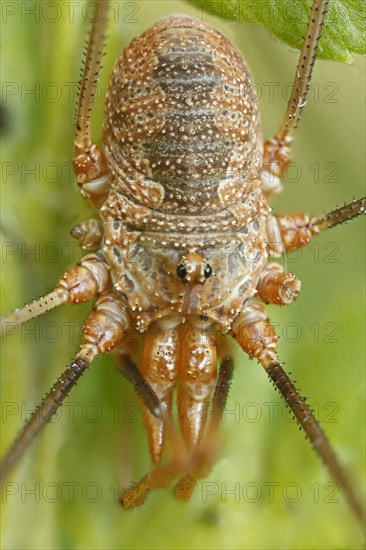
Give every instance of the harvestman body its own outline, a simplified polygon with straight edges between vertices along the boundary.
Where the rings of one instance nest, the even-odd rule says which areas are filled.
[[[307,244],[314,234],[364,213],[365,198],[318,217],[300,215],[271,216],[267,199],[280,188],[280,178],[290,159],[290,147],[304,103],[329,0],[314,0],[291,97],[284,121],[275,137],[263,145],[257,104],[250,73],[238,52],[220,33],[198,20],[181,15],[164,18],[131,42],[116,62],[107,93],[102,150],[92,143],[90,127],[93,94],[100,68],[109,2],[99,0],[89,43],[81,85],[74,149],[74,170],[83,196],[100,212],[100,221],[90,220],[73,228],[72,234],[90,253],[65,273],[52,293],[16,312],[2,323],[4,332],[65,302],[76,303],[96,299],[93,310],[84,325],[82,347],[15,441],[3,460],[2,473],[5,477],[40,430],[53,415],[78,379],[98,355],[113,350],[119,370],[131,381],[140,397],[154,467],[137,485],[121,494],[121,503],[128,509],[142,504],[153,488],[165,486],[178,477],[175,495],[186,500],[192,492],[197,480],[208,475],[217,447],[217,431],[231,381],[234,362],[220,335],[230,334],[250,357],[258,360],[284,398],[361,521],[363,511],[346,476],[316,420],[276,357],[277,337],[267,317],[263,303],[292,304],[302,287],[297,277],[268,259]],[[183,439],[179,436],[170,416],[174,388],[178,388],[178,414]],[[141,354],[129,336],[139,332],[143,343]],[[160,461],[165,444],[170,450],[171,460],[166,466]],[[211,403],[213,412],[207,423],[207,409]],[[217,374],[217,359],[221,365]]]

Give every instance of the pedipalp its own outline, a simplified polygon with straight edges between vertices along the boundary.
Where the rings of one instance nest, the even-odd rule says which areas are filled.
[[[183,444],[177,433],[172,421],[171,414],[161,407],[162,417],[167,433],[167,441],[170,445],[170,451],[171,461],[164,465],[160,460],[137,484],[124,490],[121,495],[120,500],[123,507],[127,509],[132,509],[145,503],[152,490],[168,486],[176,477],[181,476],[174,489],[175,496],[182,501],[190,498],[198,480],[208,476],[211,470],[212,462],[218,451],[218,434],[222,415],[225,408],[233,374],[233,361],[231,357],[226,356],[222,359],[212,400],[206,401],[206,405],[210,410],[210,419],[206,427],[205,431],[201,430],[200,440],[189,446]],[[160,414],[154,414],[158,409],[157,405],[159,401],[153,390],[141,375],[136,366],[132,364],[130,360],[123,358],[124,366],[118,361],[122,373],[126,375],[126,368],[129,372],[126,377],[130,380],[143,403],[153,415],[160,419]],[[185,419],[180,418],[181,423]]]

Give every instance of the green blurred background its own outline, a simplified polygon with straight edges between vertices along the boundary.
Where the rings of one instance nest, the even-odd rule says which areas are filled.
[[[222,451],[210,477],[198,487],[191,501],[185,504],[174,501],[169,488],[155,493],[141,510],[123,512],[115,501],[116,485],[141,478],[150,464],[141,417],[128,384],[117,374],[109,357],[100,358],[75,388],[60,416],[48,427],[10,478],[2,497],[2,547],[7,549],[72,548],[225,548],[229,549],[362,548],[362,537],[359,527],[301,432],[283,413],[283,406],[261,369],[237,350],[235,377],[227,407],[236,413],[225,416]],[[88,26],[79,1],[64,4],[28,2],[13,4],[16,14],[3,16],[2,41],[2,221],[1,308],[4,313],[50,290],[68,265],[81,257],[68,234],[72,226],[92,214],[78,193],[70,169],[77,80]],[[304,288],[296,304],[289,308],[268,308],[281,336],[279,355],[311,402],[362,496],[363,492],[365,438],[364,395],[364,220],[358,220],[320,235],[308,248],[288,258],[288,268],[300,276]],[[352,66],[320,61],[315,67],[313,85],[294,147],[295,166],[289,171],[285,191],[272,202],[275,211],[323,212],[364,193],[365,170],[364,161],[365,82],[363,61],[358,58]],[[91,306],[66,306],[34,322],[2,344],[2,451],[10,444],[25,417],[53,383],[78,348],[79,327]],[[265,138],[272,136],[286,108],[282,91],[290,89],[298,54],[256,25],[230,23],[211,17],[207,21],[230,38],[246,58],[258,87]],[[103,92],[114,62],[124,44],[162,16],[177,12],[203,17],[200,12],[181,0],[114,2],[101,84]],[[103,100],[96,103],[93,132],[96,142],[100,143]],[[24,6],[40,10],[38,18],[25,10]]]

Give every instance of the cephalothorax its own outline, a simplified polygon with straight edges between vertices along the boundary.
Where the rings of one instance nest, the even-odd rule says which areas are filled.
[[[230,334],[249,356],[262,364],[345,494],[356,515],[362,519],[362,509],[321,428],[276,357],[277,337],[268,319],[263,303],[292,304],[302,287],[297,277],[269,258],[305,245],[313,235],[365,211],[365,198],[322,216],[293,215],[273,216],[266,200],[280,188],[280,178],[290,159],[290,147],[305,99],[328,0],[314,0],[288,111],[277,135],[263,146],[258,109],[250,73],[238,52],[220,33],[196,19],[182,15],[166,17],[131,42],[116,62],[107,93],[102,150],[91,142],[90,115],[101,60],[108,2],[100,0],[91,34],[81,86],[74,149],[74,169],[81,192],[100,213],[100,221],[90,220],[73,228],[72,234],[89,253],[79,264],[67,270],[52,293],[12,315],[3,324],[3,331],[60,305],[96,299],[94,309],[84,324],[81,350],[45,398],[36,415],[28,422],[4,459],[3,476],[12,467],[44,424],[50,419],[77,380],[97,355],[113,350],[120,370],[133,383],[141,402],[154,466],[138,485],[120,495],[123,506],[131,508],[142,504],[152,488],[165,486],[178,477],[175,495],[188,499],[198,479],[207,476],[217,445],[217,430],[228,392],[233,366],[229,349],[218,336]],[[175,387],[178,395],[178,413],[183,442],[172,423],[171,408]],[[161,458],[165,445],[171,450],[171,462],[163,464]],[[140,333],[142,346],[130,335]],[[208,406],[212,404],[213,413],[207,423]],[[217,360],[222,364],[217,374]]]

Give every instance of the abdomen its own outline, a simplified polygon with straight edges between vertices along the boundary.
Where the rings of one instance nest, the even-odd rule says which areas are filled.
[[[137,38],[123,51],[114,68],[106,98],[106,121],[104,129],[104,149],[113,180],[124,195],[137,203],[148,205],[161,212],[187,214],[217,212],[232,204],[243,201],[253,188],[260,185],[260,175],[262,159],[262,143],[257,105],[250,74],[240,55],[226,38],[207,25],[193,18],[177,15],[161,20]],[[154,204],[149,205],[149,184],[157,197]],[[145,194],[138,197],[142,186]],[[141,182],[139,189],[136,180]]]

